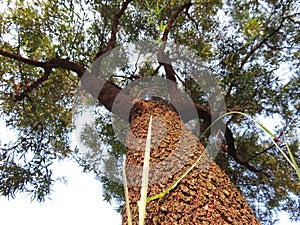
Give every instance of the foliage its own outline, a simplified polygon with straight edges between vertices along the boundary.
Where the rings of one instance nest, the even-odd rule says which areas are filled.
[[[160,41],[165,38],[169,41],[188,46],[207,64],[217,78],[225,98],[228,111],[239,111],[247,114],[254,118],[269,117],[276,121],[275,133],[283,140],[283,132],[299,166],[299,120],[300,102],[299,78],[300,68],[299,22],[300,6],[296,0],[235,1],[203,0],[194,0],[190,6],[188,1],[157,1],[151,0],[130,2],[124,12],[118,15],[125,2],[120,1],[80,0],[50,1],[41,0],[23,1],[0,1],[3,8],[0,12],[0,95],[1,114],[8,128],[17,132],[18,138],[8,143],[2,143],[0,150],[0,193],[7,196],[14,196],[17,191],[28,191],[39,200],[43,200],[50,192],[54,179],[50,168],[54,160],[60,160],[73,156],[86,171],[95,171],[105,190],[105,199],[109,201],[114,197],[121,203],[123,199],[123,185],[112,181],[111,176],[119,176],[125,147],[115,136],[109,114],[99,102],[95,106],[95,127],[87,127],[81,138],[90,149],[90,157],[84,157],[70,147],[70,136],[74,127],[74,105],[78,104],[74,96],[81,76],[70,69],[56,67],[49,70],[4,53],[9,52],[18,56],[41,62],[46,62],[52,59],[64,59],[89,68],[98,54],[118,45],[141,39]],[[234,142],[232,153],[228,141],[216,160],[228,174],[256,211],[261,220],[265,222],[271,221],[275,211],[282,210],[289,212],[293,219],[300,219],[299,210],[299,181],[296,174],[271,142],[267,141],[261,131],[240,115],[231,115],[226,118],[227,127],[233,132]],[[140,77],[151,75],[164,76],[153,64],[138,68],[129,65],[121,75],[113,74],[112,81],[121,87]],[[195,102],[207,108],[206,98],[198,85],[185,74],[179,74],[177,78],[179,85],[183,86]],[[168,30],[170,19],[177,11],[179,12]],[[89,140],[89,136],[96,132],[99,140]],[[33,87],[26,95],[17,100],[29,87]],[[256,168],[256,172],[245,166],[244,162]],[[117,33],[114,41],[113,29],[117,23]],[[182,10],[178,11],[183,4],[188,4]],[[99,160],[104,163],[99,165]]]

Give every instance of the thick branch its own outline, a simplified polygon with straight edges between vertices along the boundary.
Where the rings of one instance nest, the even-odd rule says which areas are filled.
[[[71,61],[67,59],[53,58],[55,59],[52,59],[48,62],[46,63],[45,68],[57,68],[69,70],[73,72],[77,73],[80,79],[86,71],[86,68],[82,65]]]
[[[84,76],[83,76],[81,80],[83,89],[90,93],[93,97],[97,99],[104,105],[106,109],[118,116],[128,121],[129,117],[129,112],[133,105],[132,100],[133,102],[134,98],[121,92],[122,89],[113,83],[97,76],[91,73],[86,72]]]
[[[172,82],[169,82],[169,87],[170,99],[172,103],[178,104],[182,105],[183,104],[183,100],[179,92],[179,90],[177,86],[176,76],[176,72],[174,70],[172,64],[171,66],[171,62],[167,62],[168,63],[162,62],[164,63],[161,63],[164,67],[166,74],[166,78]],[[169,61],[169,59],[167,60]]]
[[[226,125],[225,135],[227,146],[227,151],[230,156],[239,164],[244,166],[251,171],[257,173],[262,172],[262,171],[256,168],[250,164],[249,163],[248,161],[242,161],[237,155],[236,149],[234,143],[234,139],[232,131]]]
[[[23,57],[17,54],[6,51],[2,49],[0,49],[0,55],[1,55],[8,58],[13,59],[19,62],[23,62],[23,63],[37,67],[41,67],[44,68],[45,63],[39,61],[26,58]]]
[[[24,63],[31,66],[43,68],[45,71],[44,75],[28,86],[27,87],[21,94],[16,96],[15,101],[19,101],[21,100],[27,95],[39,86],[45,81],[49,78],[52,69],[55,68],[59,68],[69,70],[77,73],[79,77],[82,77],[86,70],[82,65],[72,62],[67,59],[61,59],[57,58],[49,60],[44,62],[26,58],[20,55],[13,53],[0,49],[0,55],[14,60],[20,62]]]
[[[57,68],[66,69],[77,73],[80,78],[82,77],[86,70],[85,67],[79,64],[66,59],[55,58],[44,62],[36,60],[26,58],[14,53],[8,52],[4,50],[0,49],[0,55],[1,55],[8,58],[13,59],[19,62],[22,62],[28,65],[34,66],[35,67],[39,67],[45,69],[45,70],[51,68]]]
[[[100,78],[92,74],[87,73],[85,67],[79,64],[72,62],[67,59],[61,59],[57,58],[44,62],[39,61],[26,58],[14,53],[11,53],[0,49],[0,55],[4,56],[31,66],[43,68],[45,72],[43,76],[39,78],[25,89],[21,94],[16,97],[15,101],[21,100],[27,95],[49,78],[51,69],[56,68],[64,69],[72,71],[77,73],[83,84],[85,90],[86,90],[93,96],[101,102],[109,111],[113,111],[113,106],[115,106],[114,113],[125,119],[128,119],[128,114],[124,113],[126,108],[132,107],[133,98],[124,94],[120,94],[121,88],[120,88],[111,82]],[[118,97],[118,101],[114,100]]]

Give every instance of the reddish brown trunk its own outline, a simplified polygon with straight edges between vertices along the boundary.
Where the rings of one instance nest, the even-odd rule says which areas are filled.
[[[184,177],[176,187],[164,196],[160,198],[147,203],[145,224],[174,224],[252,224],[250,225],[261,224],[257,220],[251,209],[243,197],[237,190],[228,177],[213,160],[209,159],[205,149],[193,134],[187,129],[178,116],[176,112],[170,107],[155,101],[149,101],[145,110],[138,109],[132,110],[131,121],[131,133],[127,140],[128,149],[127,156],[126,172],[129,186],[130,207],[132,212],[136,209],[140,194],[141,172],[145,142],[150,114],[154,116],[153,125],[152,143],[151,156],[151,169],[155,168],[156,171],[163,171],[163,173],[154,173],[149,175],[150,185],[148,191],[148,197],[153,196],[162,192],[168,187],[202,155],[200,162]],[[126,210],[124,210],[123,221],[123,225],[128,224]],[[136,212],[133,218],[133,224],[138,224],[138,212]],[[185,164],[178,170],[176,166],[181,165],[183,161]],[[168,160],[170,156],[174,156],[172,160]],[[162,179],[159,179],[160,174],[162,174]],[[136,172],[135,168],[141,168]],[[158,182],[154,182],[157,178]]]

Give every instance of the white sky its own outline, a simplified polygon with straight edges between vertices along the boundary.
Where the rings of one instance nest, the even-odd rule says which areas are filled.
[[[26,194],[17,194],[17,198],[8,200],[4,197],[0,197],[0,224],[18,225],[22,224],[39,225],[54,225],[66,224],[79,225],[85,224],[92,225],[97,225],[104,224],[103,221],[106,221],[105,224],[113,225],[121,225],[121,217],[109,203],[103,201],[101,186],[100,182],[95,180],[92,174],[81,173],[82,169],[72,162],[62,162],[60,163],[56,163],[54,171],[56,175],[67,176],[68,184],[64,184],[63,182],[56,182],[54,186],[54,193],[49,197],[53,200],[47,199],[44,203],[39,203],[35,201],[31,202],[30,197]]]

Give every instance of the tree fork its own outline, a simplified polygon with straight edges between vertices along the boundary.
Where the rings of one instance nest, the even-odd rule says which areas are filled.
[[[22,99],[45,81],[49,79],[52,68],[56,68],[65,69],[76,73],[81,80],[84,89],[88,91],[91,95],[97,99],[111,112],[112,110],[113,104],[115,104],[115,113],[123,119],[127,119],[128,114],[122,112],[127,112],[126,108],[131,108],[135,99],[130,96],[123,94],[118,98],[119,102],[114,102],[116,98],[121,92],[121,88],[109,81],[102,79],[99,77],[87,72],[84,66],[66,59],[55,58],[48,61],[43,62],[31,59],[25,58],[17,54],[0,49],[0,55],[7,57],[16,61],[25,63],[34,67],[39,67],[45,69],[45,74],[30,85],[21,93],[15,97],[15,102],[22,100]],[[182,103],[180,108],[178,108],[182,115],[185,115],[184,121],[188,121],[195,118],[189,117],[190,113],[188,113],[192,108],[196,107],[199,117],[203,119],[210,124],[211,122],[211,116],[209,111],[197,103],[193,105]],[[225,136],[229,151],[236,162],[246,167],[253,172],[261,172],[247,162],[242,162],[235,156],[234,139],[231,131],[227,125]],[[167,68],[166,71],[167,78],[174,81],[175,75],[171,65],[164,62],[164,66]],[[177,97],[179,93],[176,93],[177,87],[171,96]],[[98,87],[102,87],[101,91]],[[172,87],[173,91],[176,88]],[[173,79],[169,78],[173,77]]]

